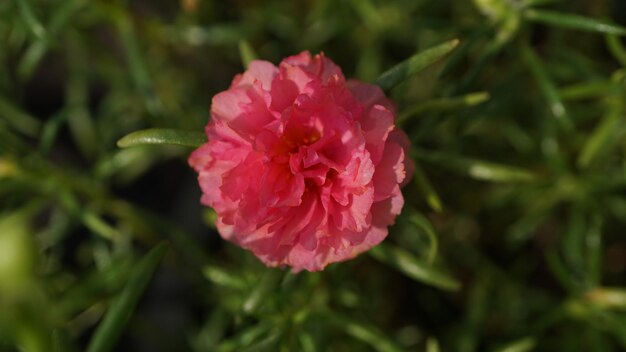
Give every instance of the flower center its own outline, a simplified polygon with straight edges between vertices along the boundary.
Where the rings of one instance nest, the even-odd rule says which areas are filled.
[[[314,130],[313,131],[305,132],[293,133],[283,136],[286,145],[287,145],[291,152],[295,152],[299,147],[303,146],[307,146],[312,144],[319,140],[321,137],[320,131]]]

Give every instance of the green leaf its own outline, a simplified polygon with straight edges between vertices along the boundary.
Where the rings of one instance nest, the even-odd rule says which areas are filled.
[[[161,117],[163,111],[162,102],[156,94],[153,87],[152,80],[145,61],[142,54],[145,51],[140,48],[138,39],[132,22],[128,14],[121,12],[115,12],[115,16],[114,20],[129,67],[131,77],[134,82],[136,90],[143,96],[145,105],[152,116]]]
[[[497,22],[503,21],[501,20],[506,17],[514,10],[509,1],[505,0],[472,0],[473,3],[482,14]]]
[[[521,182],[530,181],[536,179],[536,175],[527,170],[517,167],[489,162],[475,159],[461,157],[441,152],[433,152],[417,151],[418,157],[426,161],[440,165],[443,167],[478,180],[497,182]]]
[[[368,27],[369,30],[375,33],[380,31],[385,25],[385,19],[381,13],[380,9],[370,0],[352,0],[351,3],[352,6],[360,16],[364,25]]]
[[[612,23],[595,19],[582,16],[567,14],[552,11],[529,9],[524,12],[524,17],[529,20],[540,23],[568,29],[576,29],[586,31],[595,32],[618,35],[626,35],[626,28],[620,26]]]
[[[148,144],[160,144],[175,145],[196,148],[207,142],[205,134],[200,132],[186,131],[182,130],[166,129],[153,128],[144,130],[136,131],[129,134],[120,139],[117,143],[118,147],[123,148]]]
[[[147,287],[150,280],[167,248],[166,243],[161,243],[155,247],[139,261],[130,274],[129,280],[120,294],[116,298],[108,310],[102,321],[94,333],[87,350],[89,352],[100,352],[111,351],[129,321],[136,306],[142,294]]]
[[[71,345],[71,341],[70,337],[68,333],[65,329],[57,328],[52,331],[52,352],[63,352],[72,351]]]
[[[602,120],[587,139],[578,158],[577,163],[581,169],[586,169],[599,157],[603,154],[607,153],[618,141],[618,136],[623,125],[622,116],[623,110],[621,101],[614,101]]]
[[[523,6],[527,7],[540,6],[548,5],[564,1],[565,0],[522,0],[522,2]]]
[[[43,128],[39,142],[39,147],[43,154],[47,154],[51,149],[59,133],[60,128],[67,120],[68,115],[67,115],[66,111],[60,111],[54,115],[44,124]]]
[[[498,51],[516,35],[522,24],[520,12],[513,2],[506,0],[473,0],[474,5],[495,25],[496,33],[495,37],[491,41],[488,51]]]
[[[258,309],[265,299],[277,286],[283,273],[282,271],[275,269],[268,269],[261,278],[259,282],[244,301],[242,308],[244,312],[250,314],[254,312]]]
[[[232,315],[224,309],[224,307],[217,306],[210,312],[202,325],[201,329],[191,343],[191,350],[196,351],[210,351],[215,350],[218,344],[223,338],[227,331],[226,331],[230,326]]]
[[[604,311],[602,312],[596,312],[596,318],[590,323],[596,325],[600,325],[602,330],[610,333],[621,346],[622,350],[626,350],[626,317],[622,314],[618,314],[614,312]]]
[[[426,217],[419,213],[415,212],[410,215],[410,222],[414,224],[418,228],[424,232],[428,238],[430,242],[430,248],[428,253],[427,262],[430,264],[434,262],[438,249],[438,237],[435,230],[432,225],[430,221]]]
[[[549,105],[551,113],[560,126],[568,131],[572,131],[572,125],[565,107],[560,98],[554,84],[547,74],[546,70],[532,49],[525,44],[522,48],[522,57],[526,63],[545,97]]]
[[[600,215],[594,214],[590,219],[588,228],[585,235],[585,248],[586,270],[588,279],[591,285],[598,285],[602,279],[602,269],[603,249],[602,244],[603,240],[602,231],[603,219]]]
[[[613,309],[617,310],[626,311],[626,288],[620,287],[599,287],[587,292],[585,295],[585,297],[588,301],[605,309]]]
[[[456,67],[460,64],[463,59],[467,57],[470,50],[474,47],[485,37],[491,34],[491,26],[483,26],[475,29],[467,36],[465,37],[463,41],[458,47],[458,48],[451,53],[446,60],[438,76],[440,78],[448,74]]]
[[[436,338],[432,337],[429,337],[426,342],[426,352],[440,352],[441,350],[439,346],[439,344]]]
[[[116,228],[107,223],[101,216],[88,207],[84,207],[78,200],[74,194],[66,190],[62,190],[59,194],[59,198],[62,204],[68,211],[81,220],[84,225],[92,232],[108,240],[114,241],[123,237],[122,233]]]
[[[203,268],[203,273],[205,277],[213,283],[221,286],[235,289],[246,290],[246,283],[241,276],[235,273],[216,265],[208,265]]]
[[[298,339],[302,352],[315,352],[320,350],[321,349],[317,346],[316,341],[310,332],[303,329],[299,329],[301,330],[298,330]]]
[[[100,159],[95,169],[95,175],[100,178],[105,178],[114,177],[116,182],[123,184],[128,184],[142,175],[157,163],[171,158],[175,158],[187,153],[187,151],[181,148],[169,146],[163,146],[157,154],[152,147],[145,145],[141,145],[133,148],[120,149]]]
[[[374,83],[379,86],[384,90],[389,90],[412,75],[422,70],[436,62],[445,56],[457,47],[460,41],[458,39],[454,39],[416,54],[408,59],[400,63],[383,73]]]
[[[425,112],[437,111],[447,111],[470,107],[478,105],[488,100],[490,97],[489,93],[485,92],[477,92],[455,97],[436,99],[421,103],[411,109],[407,110],[399,115],[397,122],[398,125],[404,125],[407,121],[416,116]]]
[[[63,3],[55,9],[47,26],[47,35],[45,39],[36,41],[28,47],[18,65],[18,76],[24,79],[31,76],[34,70],[44,57],[52,43],[69,22],[73,15],[77,13],[86,3],[84,0],[69,0],[61,2]]]
[[[583,278],[578,273],[584,272],[585,266],[585,258],[584,254],[586,234],[588,228],[587,217],[582,207],[578,204],[574,204],[569,211],[569,218],[566,226],[562,232],[560,238],[563,261],[573,274],[577,280],[582,281]]]
[[[601,80],[597,81],[583,82],[562,87],[558,89],[558,95],[563,100],[573,100],[596,99],[601,98],[609,94],[615,90],[615,85],[611,82],[607,80]]]
[[[427,203],[435,212],[439,213],[443,211],[443,206],[440,198],[421,166],[415,159],[414,161],[414,179],[418,189],[424,196]]]
[[[260,323],[239,332],[233,337],[220,343],[217,349],[218,352],[240,351],[244,348],[248,347],[254,343],[260,341],[263,337],[276,335],[272,332],[273,324],[269,321],[261,321]]]
[[[551,250],[545,253],[545,258],[548,265],[547,266],[556,280],[559,282],[564,289],[570,292],[577,293],[582,289],[580,281],[576,280],[576,278],[572,277],[571,273],[565,265],[555,250]]]
[[[80,44],[79,38],[75,35],[71,35],[66,39],[66,43],[65,49],[68,56],[67,64],[75,68],[68,73],[65,96],[67,104],[65,109],[67,114],[69,128],[73,139],[81,153],[88,159],[92,159],[97,155],[100,144],[98,142],[100,137],[99,132],[95,125],[95,120],[91,114],[89,107],[89,97],[88,91],[89,79],[85,73],[89,71],[89,54]]]
[[[613,35],[607,34],[605,38],[609,50],[616,60],[624,67],[626,67],[626,49],[622,43],[617,35]]]
[[[59,297],[56,304],[57,310],[63,316],[75,316],[85,311],[104,296],[119,292],[128,280],[130,270],[133,264],[131,260],[125,258],[113,261],[107,266],[94,269],[87,273],[83,274],[81,278],[71,286],[63,292],[62,296]]]
[[[537,343],[535,337],[529,337],[514,341],[494,350],[500,352],[526,352],[534,350]]]
[[[34,13],[31,5],[28,0],[16,0],[20,11],[21,16],[31,32],[39,39],[45,39],[46,35],[46,30],[37,18]]]
[[[410,253],[398,247],[387,244],[381,244],[368,251],[374,258],[397,269],[401,272],[419,282],[439,288],[443,290],[454,291],[460,289],[460,283],[455,279],[446,273],[420,260]]]
[[[247,40],[240,40],[239,43],[239,51],[243,66],[246,70],[248,67],[250,62],[258,59],[258,56],[250,44]]]
[[[6,121],[16,130],[28,136],[35,137],[39,133],[41,126],[40,121],[15,106],[7,99],[0,96],[0,117]]]
[[[392,352],[401,351],[400,347],[398,346],[383,333],[379,331],[374,327],[364,323],[339,314],[327,312],[324,316],[325,320],[339,329],[343,330],[347,334],[368,344],[376,350],[380,352]]]

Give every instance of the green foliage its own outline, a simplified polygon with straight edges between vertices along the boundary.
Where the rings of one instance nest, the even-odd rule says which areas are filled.
[[[122,138],[117,143],[118,147],[123,148],[140,145],[153,144],[158,144],[176,145],[188,147],[197,147],[206,142],[206,137],[204,133],[200,132],[183,131],[170,129],[157,129],[153,128],[130,133]]]
[[[94,334],[87,349],[88,352],[100,352],[113,350],[119,337],[129,321],[136,306],[143,292],[146,288],[162,256],[164,255],[166,248],[165,244],[160,244],[149,252],[133,269],[124,288],[112,304]]]
[[[53,0],[0,1],[0,351],[79,351],[83,350],[212,351],[618,351],[626,349],[626,244],[623,231],[626,220],[626,6],[624,1],[550,0],[345,0],[234,2],[183,0],[177,2]],[[410,136],[416,169],[413,181],[404,188],[405,206],[385,243],[366,254],[316,273],[295,273],[264,267],[249,253],[221,240],[214,229],[215,214],[199,206],[200,190],[185,160],[192,148],[206,141],[203,133],[213,95],[227,88],[233,77],[256,58],[274,62],[303,50],[323,51],[342,67],[346,76],[380,84],[398,105],[398,124]],[[167,260],[162,262],[164,240],[169,243]]]
[[[455,39],[428,49],[423,52],[418,53],[406,60],[398,64],[381,74],[374,82],[384,90],[389,90],[406,79],[431,65],[457,47],[459,43],[459,39]]]

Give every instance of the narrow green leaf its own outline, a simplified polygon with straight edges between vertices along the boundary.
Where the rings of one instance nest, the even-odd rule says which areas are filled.
[[[402,62],[383,73],[374,83],[381,87],[384,90],[389,90],[412,75],[422,70],[436,62],[456,48],[460,42],[458,39],[454,39],[416,54],[408,59]]]
[[[34,216],[41,206],[36,203],[32,203],[18,210],[8,213],[0,213],[0,250],[1,259],[0,264],[0,292],[18,292],[26,284],[31,281],[35,274],[37,258],[36,244],[31,229],[31,225]]]
[[[250,62],[258,59],[258,56],[248,41],[243,39],[239,41],[239,51],[243,66],[246,70],[248,67]]]
[[[181,39],[187,43],[194,46],[206,45],[217,46],[229,46],[237,44],[241,39],[247,36],[246,26],[243,24],[229,24],[221,23],[205,27],[203,26],[188,26],[181,30],[182,37]]]
[[[47,26],[48,30],[45,40],[39,40],[32,43],[25,52],[18,65],[18,76],[24,79],[30,77],[34,70],[38,65],[48,50],[51,44],[70,20],[74,14],[86,4],[84,0],[68,0],[62,2],[62,4],[55,9]]]
[[[90,307],[104,295],[108,295],[118,292],[123,288],[124,284],[128,279],[130,270],[132,266],[131,260],[124,259],[114,261],[102,268],[94,269],[90,272],[83,274],[79,281],[75,283],[63,292],[62,296],[57,299],[56,307],[58,312],[64,316],[74,316],[86,310]]]
[[[426,352],[440,352],[441,350],[439,346],[439,344],[436,338],[432,337],[429,337],[426,342]]]
[[[552,274],[554,276],[564,289],[570,292],[577,293],[582,289],[580,281],[577,280],[572,276],[570,271],[565,266],[558,254],[554,249],[545,253],[545,256],[548,267]]]
[[[23,80],[27,80],[33,73],[37,67],[47,50],[48,46],[47,41],[40,40],[40,41],[35,42],[26,50],[18,64],[17,72],[19,77]]]
[[[475,351],[479,342],[479,332],[482,331],[486,317],[491,306],[491,291],[494,284],[494,272],[485,265],[477,275],[477,279],[473,281],[468,290],[466,308],[463,320],[463,327],[460,332],[460,336],[457,339],[457,350],[465,352]]]
[[[316,341],[310,332],[303,329],[298,330],[298,338],[299,344],[302,350],[302,352],[315,352],[320,350],[321,349],[317,346]]]
[[[517,167],[489,162],[468,158],[461,157],[441,152],[433,152],[417,151],[418,157],[426,161],[440,165],[451,170],[478,180],[497,182],[522,182],[534,180],[536,177],[534,174],[527,170]]]
[[[470,33],[458,47],[458,48],[451,53],[446,60],[438,76],[442,77],[448,74],[468,55],[469,51],[485,37],[491,34],[492,29],[491,26],[485,25],[474,30]]]
[[[427,203],[434,211],[439,213],[443,211],[443,206],[440,198],[438,194],[432,185],[420,164],[417,160],[414,160],[414,164],[415,168],[414,173],[414,179],[418,189],[424,196]]]
[[[615,90],[615,85],[607,80],[598,80],[600,81],[583,82],[562,87],[558,89],[558,95],[563,100],[572,100],[570,101],[589,99],[595,99],[604,97]]]
[[[118,230],[110,225],[95,212],[79,203],[76,197],[69,191],[63,190],[60,193],[60,201],[66,209],[76,217],[80,219],[85,226],[92,232],[106,239],[113,241],[122,238],[123,236]]]
[[[88,159],[93,159],[97,155],[100,144],[98,142],[100,137],[89,108],[89,100],[88,91],[89,79],[85,73],[89,71],[89,54],[85,48],[80,44],[79,38],[75,35],[68,35],[65,48],[68,56],[68,64],[75,69],[68,71],[65,95],[67,104],[66,108],[66,112],[68,116],[68,124],[72,137],[81,153]]]
[[[87,352],[104,352],[113,350],[118,339],[129,321],[136,306],[142,294],[147,287],[150,280],[167,248],[166,243],[161,243],[155,247],[139,261],[130,274],[129,280],[119,295],[114,300],[94,334],[89,344]]]
[[[380,352],[394,352],[401,351],[401,349],[383,333],[379,331],[374,327],[360,321],[355,320],[345,316],[334,313],[327,312],[324,316],[329,323],[342,330],[347,334],[370,345],[371,347]]]
[[[230,313],[222,307],[218,306],[212,309],[201,328],[199,332],[193,340],[191,344],[194,351],[211,351],[216,349],[219,343],[227,332],[226,330],[230,327],[232,317]]]
[[[75,350],[71,346],[72,346],[70,337],[68,333],[65,329],[57,328],[52,331],[52,352],[65,352]]]
[[[408,252],[400,248],[387,244],[381,244],[368,251],[374,258],[397,269],[401,272],[417,281],[445,290],[453,291],[460,289],[460,283],[454,278],[440,270],[423,262]]]
[[[66,122],[68,114],[64,111],[60,111],[51,117],[44,125],[39,143],[39,147],[43,154],[47,154],[51,149],[55,141],[61,126]]]
[[[210,228],[214,229],[215,230],[217,229],[216,225],[218,217],[217,214],[214,209],[210,208],[205,208],[202,213],[202,219],[205,224],[206,225]]]
[[[549,105],[551,113],[560,126],[566,130],[571,131],[573,127],[565,107],[560,98],[554,84],[551,80],[542,64],[532,49],[526,45],[522,46],[522,57],[526,63],[545,97]]]
[[[573,204],[569,210],[569,218],[566,226],[560,237],[562,257],[566,266],[577,280],[582,282],[583,278],[579,273],[584,272],[585,266],[585,259],[584,255],[585,243],[585,235],[588,229],[587,217],[581,205]]]
[[[487,48],[486,50],[481,51],[477,58],[474,59],[474,63],[467,74],[465,74],[463,78],[460,78],[457,87],[453,90],[454,94],[459,94],[468,90],[473,86],[476,80],[485,69],[487,67],[492,63],[503,47],[503,44],[496,41],[493,41]]]
[[[622,287],[600,287],[592,290],[586,293],[585,297],[588,301],[601,307],[604,309],[613,309],[617,310],[626,311],[626,288]]]
[[[594,214],[591,218],[585,237],[585,248],[586,270],[588,279],[591,285],[598,285],[602,279],[603,254],[602,241],[602,232],[603,218],[598,214]]]
[[[262,338],[271,334],[272,327],[273,327],[271,323],[267,321],[263,321],[258,324],[244,330],[238,333],[233,337],[223,342],[218,346],[217,351],[221,352],[240,351],[245,348],[258,341]]]
[[[595,325],[600,325],[603,330],[610,333],[621,346],[622,350],[626,350],[626,316],[623,314],[618,314],[617,312],[603,311],[601,312],[596,312],[596,317],[591,323]]]
[[[259,307],[264,300],[267,295],[271,293],[273,289],[277,286],[283,273],[279,270],[275,269],[268,269],[261,278],[258,283],[245,300],[243,304],[242,308],[244,312],[249,314],[255,312]]]
[[[351,3],[352,6],[360,16],[364,25],[368,27],[369,30],[375,33],[379,31],[384,27],[385,23],[385,19],[379,10],[371,0],[352,0]]]
[[[618,136],[623,125],[622,118],[623,110],[621,101],[614,101],[602,120],[587,139],[578,158],[577,163],[581,169],[586,169],[599,157],[610,150],[611,146],[614,146],[618,140]]]
[[[535,337],[529,337],[514,341],[494,350],[500,352],[526,352],[534,350],[537,343]]]
[[[436,99],[421,103],[413,108],[405,111],[399,115],[397,122],[398,125],[404,125],[407,121],[416,116],[425,112],[438,111],[447,111],[470,107],[481,104],[489,99],[490,97],[489,93],[485,92],[476,92],[456,97]]]
[[[16,107],[8,100],[0,96],[0,118],[4,119],[4,120],[16,130],[28,136],[35,137],[39,132],[41,125],[40,121]]]
[[[212,282],[218,285],[230,288],[244,290],[246,286],[246,282],[238,275],[230,271],[218,266],[214,265],[208,265],[203,268],[203,273],[206,278]]]
[[[619,36],[615,35],[607,34],[605,37],[608,48],[611,53],[614,57],[622,66],[626,67],[626,49],[622,43]]]
[[[529,9],[524,12],[524,17],[529,20],[540,23],[568,29],[576,29],[580,30],[618,35],[626,35],[626,28],[620,26],[612,23],[595,19],[582,16],[543,10]]]
[[[561,2],[565,0],[522,0],[522,2],[523,6],[527,7],[540,6],[548,5]]]
[[[474,5],[482,14],[496,22],[500,22],[513,10],[511,4],[506,0],[473,0],[472,2]]]
[[[430,247],[429,252],[427,258],[427,263],[430,264],[434,262],[438,249],[438,237],[430,221],[426,217],[419,213],[415,212],[411,214],[410,219],[411,223],[412,223],[424,232],[428,238],[430,242]]]
[[[42,24],[37,18],[34,13],[31,5],[28,0],[16,0],[22,17],[29,29],[37,38],[42,39],[46,38],[46,31]]]
[[[95,175],[101,179],[115,176],[115,180],[121,184],[127,184],[137,179],[157,163],[170,158],[177,157],[187,152],[180,148],[167,146],[157,153],[149,146],[142,145],[135,147],[116,150],[113,154],[110,154],[100,159],[95,169]]]
[[[118,240],[124,236],[114,227],[110,225],[100,216],[89,209],[81,209],[80,212],[82,220],[84,224],[89,230],[98,235],[109,240],[113,241]]]
[[[522,23],[520,11],[515,4],[507,0],[474,0],[473,2],[477,7],[495,26],[495,36],[491,39],[487,51],[498,51],[518,33]]]
[[[122,46],[124,50],[132,79],[138,92],[143,96],[146,108],[152,116],[161,117],[163,110],[161,101],[157,96],[153,88],[153,84],[144,59],[138,42],[136,33],[131,20],[126,13],[120,12],[116,12],[115,22]]]
[[[200,132],[196,132],[170,129],[162,129],[155,128],[137,131],[136,131],[129,134],[120,139],[117,143],[118,147],[123,148],[148,144],[162,144],[183,146],[196,148],[203,144],[207,141],[205,134]]]

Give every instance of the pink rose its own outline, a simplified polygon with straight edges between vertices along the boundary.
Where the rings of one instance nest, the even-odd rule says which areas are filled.
[[[319,271],[330,263],[350,259],[378,244],[387,236],[388,229],[402,209],[404,202],[400,189],[411,177],[413,165],[406,155],[409,142],[405,134],[394,126],[394,106],[377,86],[353,80],[346,82],[340,68],[322,54],[313,56],[307,51],[283,60],[278,67],[267,61],[253,61],[246,72],[235,77],[229,89],[212,97],[211,119],[206,128],[209,141],[191,154],[188,162],[199,174],[199,182],[203,192],[202,203],[215,209],[218,216],[217,227],[222,237],[251,251],[268,266],[289,265],[295,270]]]

